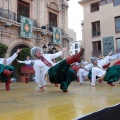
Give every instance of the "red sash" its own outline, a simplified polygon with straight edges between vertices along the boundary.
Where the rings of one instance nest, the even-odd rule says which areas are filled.
[[[49,61],[48,63],[48,59],[47,61],[42,55],[41,60],[46,66],[51,67],[52,67],[52,65]]]

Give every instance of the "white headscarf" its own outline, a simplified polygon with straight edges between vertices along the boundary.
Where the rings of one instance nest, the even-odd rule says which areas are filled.
[[[37,46],[36,46],[34,47],[30,50],[31,57],[32,55],[33,58],[37,58],[35,56],[36,50],[39,50],[43,55],[43,52],[41,48]]]

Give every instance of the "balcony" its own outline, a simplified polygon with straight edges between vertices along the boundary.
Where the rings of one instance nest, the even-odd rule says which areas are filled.
[[[16,14],[10,11],[2,9],[1,7],[0,10],[0,17],[1,17],[14,21],[16,21]]]
[[[20,19],[21,15],[19,14],[17,14],[8,10],[7,10],[0,8],[0,17],[10,20],[15,21],[19,23],[21,22]],[[33,19],[31,19],[33,23],[33,27],[38,27],[37,21]]]
[[[13,21],[15,21],[19,23],[21,22],[20,17],[21,19],[21,15],[19,14],[17,14],[8,10],[7,10],[0,8],[0,17]],[[46,29],[51,32],[53,32],[53,26],[52,26],[48,24],[47,26],[46,24]],[[38,28],[37,20],[31,19],[33,24],[33,28],[34,27]],[[68,36],[68,34],[66,34],[64,30],[62,28],[58,28],[61,29],[61,34],[65,36]]]
[[[31,19],[33,24],[33,27],[38,27],[37,20]],[[17,14],[17,22],[21,23],[21,15],[19,14]]]

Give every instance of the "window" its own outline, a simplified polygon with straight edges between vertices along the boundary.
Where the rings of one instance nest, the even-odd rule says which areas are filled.
[[[75,43],[75,49],[78,49],[78,43]]]
[[[99,9],[99,2],[94,2],[96,3],[92,3],[91,6],[91,12],[98,11]]]
[[[117,40],[117,52],[120,52],[120,38],[115,39]]]
[[[29,18],[30,8],[30,4],[22,1],[20,0],[18,0],[17,14],[18,20],[20,23],[20,16],[24,16]]]
[[[119,17],[115,17],[115,25],[116,33],[120,32],[120,15]]]
[[[57,27],[57,15],[53,13],[49,12],[49,29],[52,33],[53,31],[53,27],[52,29],[53,26]]]
[[[57,15],[50,12],[49,13],[49,22],[50,26],[54,26],[57,27]]]
[[[93,56],[96,56],[101,53],[101,41],[97,41],[92,43],[93,47],[94,52],[93,50]]]
[[[92,35],[93,37],[98,36],[100,36],[100,21],[96,21],[98,22],[93,22],[92,25]]]
[[[120,5],[120,0],[114,0],[114,4],[115,6]]]
[[[78,52],[78,50],[75,50],[75,54],[79,53]]]

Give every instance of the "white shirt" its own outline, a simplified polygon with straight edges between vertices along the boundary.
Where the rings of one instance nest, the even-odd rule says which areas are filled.
[[[24,63],[26,65],[30,65],[35,61],[33,60],[26,60],[22,61],[18,60],[19,63]]]
[[[51,67],[45,66],[47,65],[43,63],[40,59],[36,59],[33,67],[35,71],[35,79],[38,84],[39,87],[44,87],[42,86],[46,85],[45,75],[49,69]],[[54,59],[62,55],[64,53],[61,51],[59,52],[58,52],[54,54],[43,54],[43,57],[54,66],[55,63],[53,63],[52,59]]]
[[[14,53],[11,57],[4,59],[6,58],[0,58],[0,64],[4,64],[4,60],[6,60],[6,65],[10,65],[15,59],[18,55],[19,54]]]

